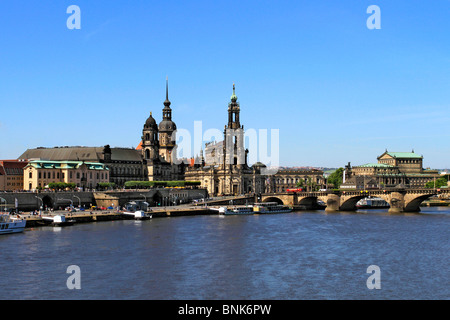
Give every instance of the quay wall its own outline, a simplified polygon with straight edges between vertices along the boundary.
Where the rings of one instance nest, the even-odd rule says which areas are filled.
[[[29,192],[16,192],[0,193],[0,211],[9,208],[13,208],[17,207],[19,211],[30,211],[49,208],[57,210],[68,206],[72,204],[75,206],[81,205],[86,207],[95,206],[103,206],[108,207],[112,205],[117,206],[124,206],[127,202],[135,200],[146,201],[152,206],[160,205],[166,206],[183,203],[188,203],[195,199],[207,198],[208,194],[206,189],[165,189],[136,190],[130,191],[85,192],[41,192],[37,193]]]

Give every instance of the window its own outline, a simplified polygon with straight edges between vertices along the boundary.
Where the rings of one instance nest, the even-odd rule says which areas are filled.
[[[32,172],[29,172],[29,178],[32,179]]]

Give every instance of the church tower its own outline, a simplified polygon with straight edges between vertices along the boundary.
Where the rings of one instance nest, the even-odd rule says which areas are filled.
[[[237,97],[235,93],[235,85],[233,82],[233,92],[228,105],[228,125],[226,125],[224,130],[223,159],[224,168],[232,169],[232,166],[237,166],[237,168],[243,168],[246,163],[247,153],[244,147],[244,126],[240,124],[240,106],[237,101]]]
[[[158,131],[158,127],[156,121],[153,117],[151,111],[149,116],[144,125],[142,139],[142,149],[143,157],[147,162],[151,162],[159,158],[159,148]]]
[[[172,152],[175,146],[175,137],[173,133],[176,129],[176,124],[172,120],[172,110],[170,107],[171,103],[168,97],[168,78],[166,78],[166,99],[164,102],[163,115],[163,119],[159,125],[158,129],[159,133],[160,148],[159,151],[160,156],[166,161],[173,164],[173,157]]]

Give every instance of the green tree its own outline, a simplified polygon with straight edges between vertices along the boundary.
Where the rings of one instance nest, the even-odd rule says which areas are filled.
[[[333,184],[335,188],[339,188],[343,181],[343,176],[344,168],[341,167],[329,175],[328,179],[328,183],[331,184]]]
[[[425,184],[425,187],[428,188],[439,188],[447,185],[447,179],[445,177],[441,177],[441,178],[434,180],[436,181],[431,181]]]

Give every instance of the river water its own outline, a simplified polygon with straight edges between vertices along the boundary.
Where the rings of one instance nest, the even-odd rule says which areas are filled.
[[[3,272],[0,281],[0,299],[176,299],[241,300],[256,299],[291,300],[318,299],[450,299],[450,283],[450,207],[423,208],[420,214],[388,214],[386,210],[370,210],[353,213],[326,213],[322,211],[304,211],[285,214],[241,216],[204,216],[157,218],[147,221],[128,220],[82,224],[62,228],[44,227],[29,229],[20,234],[0,236],[0,267]],[[378,279],[381,289],[368,289],[367,280],[373,274],[366,271],[371,264],[379,267]],[[80,285],[80,289],[68,289],[68,278],[77,276],[71,281]],[[67,271],[72,264],[79,267],[78,271],[73,274]]]

